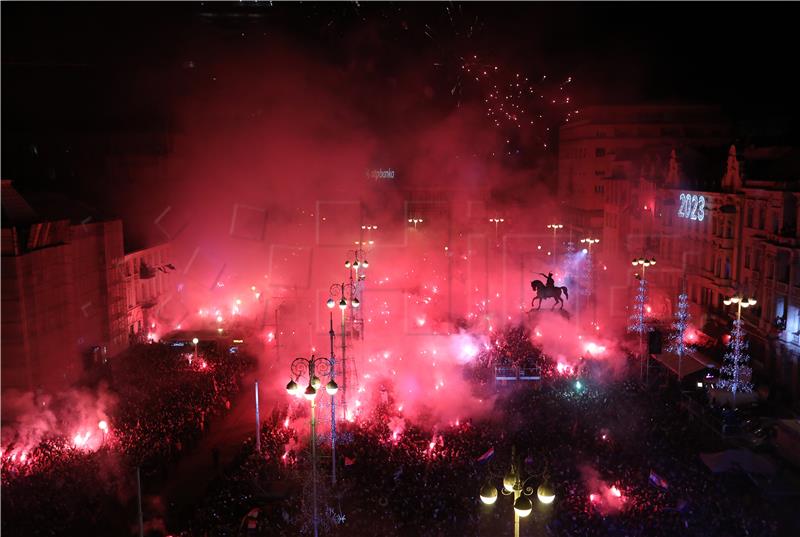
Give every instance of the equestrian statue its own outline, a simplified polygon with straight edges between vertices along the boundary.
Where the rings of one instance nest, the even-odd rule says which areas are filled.
[[[553,298],[555,302],[551,310],[555,308],[555,306],[560,304],[560,309],[563,309],[564,302],[561,297],[562,291],[566,299],[568,299],[568,289],[564,286],[556,287],[554,283],[552,271],[547,274],[539,273],[546,278],[546,283],[542,283],[539,279],[531,281],[532,289],[536,292],[536,296],[532,299],[531,308],[533,308],[536,300],[539,299],[537,310],[541,308],[542,299],[548,299]]]

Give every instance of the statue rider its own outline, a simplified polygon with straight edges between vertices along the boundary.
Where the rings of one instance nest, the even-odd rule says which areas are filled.
[[[546,287],[550,288],[554,288],[555,286],[552,272],[548,272],[547,276],[543,273],[537,273],[540,274],[546,278]]]

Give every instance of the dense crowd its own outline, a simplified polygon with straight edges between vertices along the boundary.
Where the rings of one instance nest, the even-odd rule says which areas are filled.
[[[484,506],[478,498],[482,486],[489,482],[501,489],[503,473],[509,469],[512,447],[516,448],[523,477],[532,475],[534,513],[521,523],[532,527],[522,533],[558,536],[671,536],[675,534],[705,536],[772,536],[787,531],[778,525],[779,516],[751,484],[741,477],[711,474],[698,457],[700,451],[724,449],[720,441],[686,419],[672,393],[644,390],[639,384],[616,379],[603,382],[589,374],[581,378],[553,377],[535,390],[528,385],[500,393],[492,417],[440,426],[403,420],[391,401],[340,432],[338,484],[331,488],[328,443],[320,442],[319,521],[325,533],[335,535],[444,536],[512,533],[512,501],[501,495],[493,507]],[[218,480],[188,535],[236,535],[245,525],[242,517],[256,507],[260,515],[253,520],[252,535],[295,535],[311,528],[308,452],[286,448],[308,433],[287,428],[278,415],[264,423],[262,453],[256,456],[251,443],[244,447],[241,458]],[[556,491],[556,502],[546,507],[535,499],[535,489],[546,479]],[[399,434],[392,428],[402,422],[405,426]]]
[[[787,533],[776,511],[746,479],[712,473],[700,462],[699,452],[724,449],[722,441],[688,419],[674,393],[663,389],[648,389],[588,363],[575,374],[559,374],[548,367],[548,358],[527,348],[524,333],[506,335],[505,356],[493,357],[482,365],[489,369],[495,360],[530,358],[548,371],[543,381],[499,388],[489,415],[443,424],[431,418],[403,416],[390,390],[378,405],[355,421],[339,424],[336,486],[331,485],[331,451],[324,421],[319,431],[318,523],[322,534],[341,535],[434,536],[500,534],[513,531],[512,501],[501,494],[494,506],[484,506],[477,497],[487,482],[500,489],[514,448],[523,477],[530,476],[534,513],[523,521],[523,534],[588,537],[598,536],[771,536]],[[150,345],[115,370],[112,383],[122,399],[113,416],[109,444],[97,452],[81,451],[58,439],[38,446],[23,472],[3,455],[3,532],[28,535],[75,534],[78,528],[96,528],[87,534],[125,534],[120,521],[131,520],[131,465],[141,465],[152,472],[187,450],[207,429],[209,416],[226,408],[249,362],[236,356],[208,352],[201,363],[170,347]],[[289,535],[310,534],[313,517],[308,440],[308,404],[300,399],[272,412],[262,423],[260,452],[249,438],[233,461],[215,477],[190,519],[168,521],[173,534],[187,536]],[[556,501],[547,507],[536,500],[535,489],[545,480],[555,489]],[[486,385],[475,381],[475,389],[485,394]]]
[[[194,445],[206,428],[210,417],[230,408],[230,400],[238,390],[241,377],[254,362],[245,355],[233,354],[208,346],[197,359],[178,348],[159,344],[139,345],[113,364],[106,379],[120,403],[111,411],[107,437],[98,449],[76,445],[74,439],[62,434],[46,436],[37,445],[21,448],[5,446],[2,456],[2,532],[11,535],[106,535],[127,533],[126,523],[132,519],[131,505],[136,489],[134,467],[139,466],[144,474],[163,472],[168,464]]]

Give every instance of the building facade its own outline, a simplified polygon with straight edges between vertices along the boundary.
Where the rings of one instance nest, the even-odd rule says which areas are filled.
[[[129,342],[139,342],[147,340],[149,334],[153,334],[158,327],[158,308],[171,289],[172,279],[172,273],[175,269],[170,260],[171,251],[169,242],[159,245],[130,252],[124,256],[123,275],[125,288],[127,328]]]
[[[85,360],[114,355],[126,347],[124,289],[120,271],[123,255],[122,224],[119,220],[97,221],[88,218],[79,222],[46,214],[62,207],[42,206],[43,211],[27,202],[12,186],[10,181],[2,181],[2,369],[3,389],[38,390],[57,390],[68,386],[79,377],[85,366]]]
[[[559,133],[558,176],[558,194],[564,215],[577,235],[591,235],[601,238],[600,249],[606,251],[606,244],[615,248],[626,232],[626,225],[614,211],[614,207],[625,207],[630,199],[631,181],[636,181],[650,167],[659,170],[673,147],[687,145],[699,146],[716,145],[730,141],[730,127],[716,108],[703,106],[591,106],[581,110],[579,121],[572,121],[562,126]],[[611,236],[605,237],[606,228],[610,228]],[[656,156],[649,163],[645,155]],[[606,215],[613,225],[607,226]]]
[[[725,299],[737,293],[755,297],[758,301],[757,306],[743,310],[742,316],[749,336],[750,352],[755,370],[771,380],[773,386],[796,401],[800,399],[800,262],[800,243],[797,206],[800,201],[800,186],[795,178],[779,171],[771,181],[758,172],[765,160],[780,160],[781,152],[746,151],[740,161],[734,146],[730,147],[719,188],[701,190],[693,188],[691,179],[676,173],[681,159],[673,154],[672,175],[656,192],[653,241],[657,243],[658,269],[653,271],[652,280],[662,297],[675,297],[684,284],[692,304],[697,327],[728,329],[735,310],[722,304]]]

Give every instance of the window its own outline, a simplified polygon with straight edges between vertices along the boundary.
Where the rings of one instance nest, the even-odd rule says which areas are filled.
[[[759,223],[758,228],[763,230],[765,227],[765,208],[763,205],[759,207]]]
[[[751,249],[748,247],[745,248],[744,261],[744,267],[748,269],[750,268],[750,265]]]
[[[719,277],[721,273],[721,258],[718,257],[716,260],[715,273],[714,271],[715,276]]]
[[[757,272],[761,272],[761,251],[757,249],[758,250],[755,250],[753,266],[753,270]]]
[[[724,278],[729,279],[731,278],[731,266],[730,259],[726,257],[725,262],[725,267]]]
[[[604,186],[602,185],[596,185],[594,189],[595,193],[603,193],[604,191]]]
[[[605,149],[601,147],[597,147],[595,151],[595,156],[598,157],[604,157],[605,155]]]
[[[748,206],[747,211],[746,224],[748,228],[752,228],[753,226],[753,215],[754,211],[752,206]]]
[[[778,216],[776,212],[772,212],[771,217],[771,230],[773,234],[777,234],[779,230],[779,227]]]

